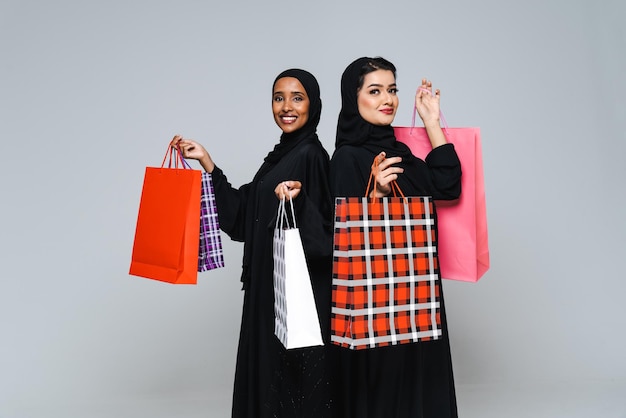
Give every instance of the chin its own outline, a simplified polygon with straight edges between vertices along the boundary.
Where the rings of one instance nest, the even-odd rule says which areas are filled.
[[[280,126],[281,129],[283,133],[290,133],[294,132],[299,129],[299,127],[289,126]]]
[[[381,126],[387,126],[392,124],[394,119],[393,117],[389,118],[386,118],[382,120],[379,120],[377,124],[376,122],[376,125]]]

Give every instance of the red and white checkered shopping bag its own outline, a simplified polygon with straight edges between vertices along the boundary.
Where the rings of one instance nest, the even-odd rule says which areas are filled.
[[[440,285],[435,216],[433,203],[430,197],[402,197],[376,198],[358,197],[336,198],[335,207],[334,256],[333,264],[331,326],[331,343],[351,349],[361,349],[438,339],[442,336],[440,317]]]

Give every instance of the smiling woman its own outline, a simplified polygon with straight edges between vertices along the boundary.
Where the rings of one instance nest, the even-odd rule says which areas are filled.
[[[461,166],[453,145],[447,144],[439,123],[439,91],[432,92],[432,84],[425,79],[415,98],[415,104],[427,130],[433,149],[424,161],[414,157],[408,147],[396,140],[392,126],[398,103],[394,65],[385,59],[364,57],[356,60],[345,69],[341,80],[342,105],[337,128],[336,148],[331,161],[331,188],[335,197],[363,197],[371,174],[375,174],[377,198],[391,193],[390,181],[396,181],[406,196],[431,196],[436,200],[457,199],[460,194]],[[398,418],[421,417],[453,418],[457,416],[456,398],[452,370],[450,347],[443,296],[441,291],[438,300],[430,300],[440,316],[442,334],[435,340],[372,348],[354,351],[339,346],[330,352],[337,363],[333,369],[336,374],[338,392],[335,397],[338,416],[345,418]],[[440,290],[441,280],[438,275],[433,279]],[[372,168],[373,159],[380,161],[378,167]],[[388,306],[394,306],[394,300],[388,295],[390,301]]]
[[[234,240],[244,242],[242,281],[245,293],[235,376],[232,415],[236,418],[283,418],[300,417],[323,418],[331,416],[330,383],[326,352],[329,336],[332,257],[332,205],[328,180],[329,158],[317,136],[316,130],[320,119],[321,105],[319,86],[314,76],[304,70],[293,69],[282,72],[275,80],[272,90],[272,107],[275,121],[282,132],[280,141],[266,157],[262,165],[250,183],[234,189],[203,146],[194,141],[175,137],[171,144],[180,145],[184,157],[199,160],[203,168],[213,176],[220,227]],[[282,196],[293,201],[303,245],[323,334],[326,346],[293,350],[285,350],[274,334],[273,231],[279,200]]]
[[[388,70],[381,70],[372,72],[365,75],[363,85],[359,90],[357,96],[357,106],[362,117],[370,123],[380,126],[389,125],[393,122],[399,102],[396,85],[395,77],[392,71]]]
[[[283,132],[288,133],[296,131],[302,128],[308,120],[308,115],[310,102],[305,89],[297,78],[291,77],[282,77],[274,84],[273,101],[272,105],[275,122]]]

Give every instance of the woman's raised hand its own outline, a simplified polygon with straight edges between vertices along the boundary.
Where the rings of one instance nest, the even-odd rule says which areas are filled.
[[[415,99],[415,106],[419,115],[423,122],[425,127],[435,126],[433,125],[439,126],[440,108],[440,90],[436,89],[433,95],[432,90],[432,82],[424,78],[421,85],[418,89]]]
[[[302,186],[301,181],[290,180],[288,181],[284,181],[280,183],[276,186],[275,191],[274,190],[276,196],[279,200],[286,199],[287,201],[296,197],[297,197],[301,190]]]
[[[404,172],[403,168],[394,166],[402,161],[401,157],[394,157],[386,158],[386,152],[382,152],[376,156],[371,167],[371,172],[375,179],[375,188],[370,193],[370,197],[384,197],[391,193],[391,182],[398,179],[398,175]]]
[[[433,95],[432,90],[432,82],[426,79],[422,79],[422,83],[417,92],[415,100],[415,106],[422,120],[433,149],[439,146],[446,144],[447,140],[440,126],[440,90],[436,89]]]
[[[185,139],[179,135],[175,135],[170,144],[171,146],[180,148],[182,154],[184,158],[193,159],[198,160],[204,169],[210,174],[213,170],[215,165],[211,157],[204,147],[196,141]]]

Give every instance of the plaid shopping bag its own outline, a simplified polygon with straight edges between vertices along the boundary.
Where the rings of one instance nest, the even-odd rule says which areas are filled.
[[[442,336],[440,317],[440,287],[434,207],[430,197],[391,197],[377,198],[355,197],[338,197],[335,203],[335,221],[333,263],[331,325],[331,343],[352,349],[361,349],[438,339]]]
[[[211,173],[203,172],[201,184],[200,219],[200,233],[198,257],[198,272],[224,267],[224,262],[220,228],[219,225],[217,208]]]

